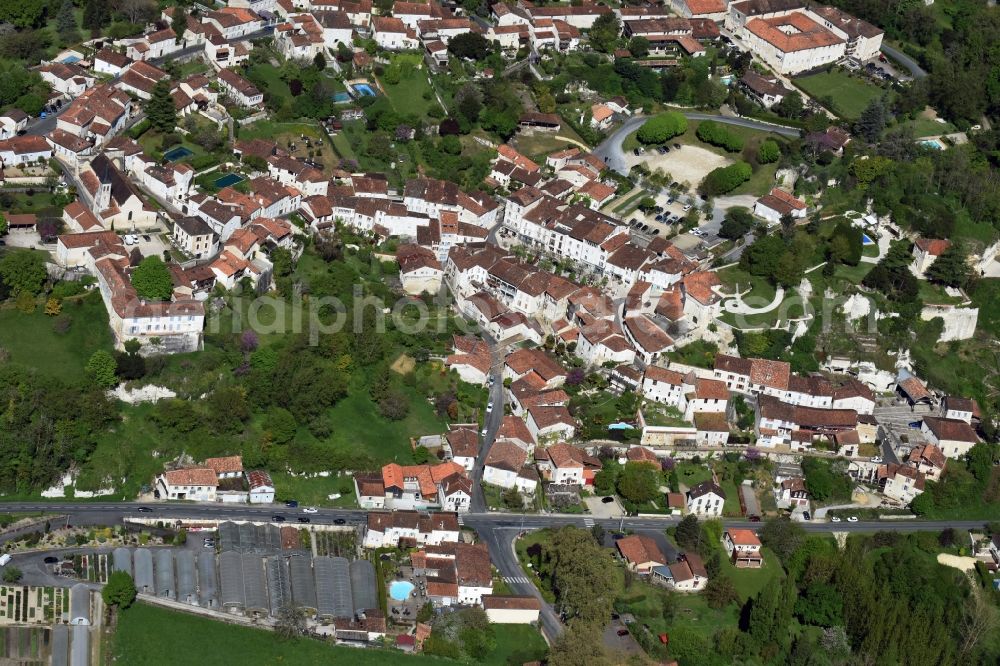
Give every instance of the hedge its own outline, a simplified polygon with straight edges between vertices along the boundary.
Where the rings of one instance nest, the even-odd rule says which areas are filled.
[[[717,168],[707,174],[698,188],[701,193],[712,196],[728,193],[752,177],[752,167],[745,162],[738,162],[728,166]]]
[[[723,125],[715,121],[708,120],[699,124],[696,134],[700,141],[723,148],[728,152],[738,152],[743,149],[744,143],[742,137],[730,131]]]
[[[637,132],[637,139],[643,144],[655,144],[662,143],[676,136],[683,134],[687,131],[687,119],[679,112],[668,111],[647,120]]]

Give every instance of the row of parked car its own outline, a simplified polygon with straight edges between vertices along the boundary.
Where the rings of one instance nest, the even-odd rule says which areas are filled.
[[[651,149],[658,151],[659,154],[664,155],[670,152],[672,146],[665,144]],[[636,156],[640,156],[644,154],[646,150],[645,148],[640,146],[633,150],[633,154]],[[672,147],[678,150],[681,148],[681,144],[675,142]]]

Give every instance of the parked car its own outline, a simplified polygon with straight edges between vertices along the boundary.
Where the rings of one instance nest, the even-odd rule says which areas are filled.
[[[150,507],[146,507],[142,506],[144,507],[138,507],[137,510],[140,513],[148,513],[154,511]]]
[[[494,404],[491,400],[487,405],[486,409],[487,413],[491,412],[493,410]]]
[[[346,520],[342,518],[338,518],[334,519],[333,523],[337,525],[342,525],[346,524]]]
[[[610,503],[614,502],[614,497],[609,496],[601,498],[602,503]]]
[[[628,629],[626,629],[622,628],[622,629],[617,630],[617,634],[619,637],[623,637],[629,635],[629,633]]]
[[[811,521],[811,516],[810,512],[806,511],[804,512],[803,513],[803,517],[806,522]]]
[[[682,209],[684,212],[688,212],[692,207],[692,205],[688,203],[683,205]]]
[[[656,215],[655,220],[659,222],[660,222],[664,221],[665,217],[663,214],[658,214],[660,215]]]
[[[679,150],[680,148],[681,150],[681,144],[675,142],[673,145],[674,148]]]
[[[303,508],[303,513],[310,514],[314,514],[318,513],[318,509],[314,507],[307,507]]]
[[[272,521],[275,522],[285,522],[285,517],[281,515],[275,515],[273,516],[272,517]]]
[[[637,148],[633,150],[633,154],[636,156],[640,156],[641,154],[640,150]]]
[[[486,437],[487,433],[487,428],[484,427],[481,431],[481,435],[482,437]]]
[[[311,519],[307,516],[299,516],[297,519],[299,523],[311,523]]]
[[[669,149],[665,146],[658,146],[657,151],[662,155],[667,153]]]
[[[286,507],[291,508],[297,508],[298,504],[297,500],[291,499],[285,502]]]
[[[847,521],[851,523],[855,523],[859,520],[857,516],[851,516],[847,518]]]
[[[831,522],[837,523],[841,522],[841,518],[837,517],[838,516],[835,516],[831,517]]]

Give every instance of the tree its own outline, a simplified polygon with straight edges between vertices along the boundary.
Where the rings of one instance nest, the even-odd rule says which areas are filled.
[[[728,152],[738,152],[742,150],[744,145],[742,137],[730,131],[721,123],[711,120],[707,120],[700,123],[696,132],[698,139],[711,145],[722,147]]]
[[[182,40],[187,28],[189,13],[187,7],[178,3],[173,8],[172,20],[170,26],[175,35],[177,40]]]
[[[728,166],[714,169],[705,176],[698,188],[701,193],[710,196],[726,194],[751,178],[753,171],[751,166],[744,162],[737,162]]]
[[[701,548],[702,532],[698,519],[695,515],[689,514],[683,518],[677,526],[675,532],[674,537],[678,545],[684,550],[697,552]]]
[[[720,609],[739,601],[739,597],[736,589],[731,579],[725,575],[717,575],[710,579],[705,589],[705,597],[708,604],[712,609]]]
[[[963,243],[955,241],[927,268],[926,275],[929,280],[951,287],[963,288],[967,286],[972,276],[972,272],[968,262],[967,252]]]
[[[637,58],[644,58],[649,53],[650,47],[649,41],[647,38],[640,36],[635,36],[629,42],[628,49],[633,56]]]
[[[679,112],[668,111],[646,120],[637,133],[637,139],[643,144],[660,144],[687,131],[687,119]]]
[[[553,645],[549,654],[547,662],[550,666],[610,666],[611,662],[601,641],[601,631],[595,631],[590,627],[576,623],[571,623],[567,629],[559,637]]]
[[[888,113],[885,101],[881,98],[877,98],[872,100],[859,117],[854,127],[855,131],[863,137],[869,142],[874,142],[880,137],[886,126],[888,117]]]
[[[621,21],[612,11],[602,15],[595,20],[589,32],[588,38],[591,45],[595,50],[606,53],[611,53],[616,48],[619,36],[621,32]]]
[[[44,311],[46,315],[51,316],[58,316],[61,312],[61,305],[60,300],[54,297],[51,297],[46,300],[45,309]]]
[[[131,277],[132,284],[140,298],[156,301],[162,301],[169,300],[173,292],[173,281],[169,270],[160,257],[152,255],[143,259],[141,263],[133,270]]]
[[[268,414],[264,422],[264,429],[271,434],[272,440],[278,444],[286,444],[291,441],[295,437],[298,427],[294,416],[286,409],[279,407],[275,407]]]
[[[480,662],[496,648],[496,636],[484,609],[476,607],[459,610],[460,615],[461,627],[458,634],[464,652],[475,661]]]
[[[0,21],[11,23],[17,28],[25,29],[39,27],[43,20],[47,3],[43,0],[20,0],[16,2],[11,1],[0,3]]]
[[[642,212],[647,213],[655,209],[657,205],[656,200],[652,197],[644,197],[638,202],[638,207]]]
[[[129,608],[137,597],[137,591],[132,576],[127,572],[118,570],[111,573],[105,586],[102,590],[102,597],[105,604],[110,607],[121,610]]]
[[[104,388],[112,388],[119,382],[116,373],[117,365],[113,356],[108,352],[104,350],[97,350],[90,357],[85,367],[85,371],[91,378],[97,386]]]
[[[9,228],[9,224],[7,220],[5,215],[0,211],[0,237],[6,234]]]
[[[767,164],[779,161],[781,153],[780,147],[776,141],[769,139],[762,142],[758,148],[757,157],[757,161],[762,164]]]
[[[307,631],[306,618],[304,611],[300,608],[289,605],[283,605],[278,611],[275,626],[275,631],[281,639],[286,640],[304,635]]]
[[[386,418],[393,421],[398,421],[404,419],[409,414],[410,406],[408,398],[402,392],[392,389],[379,401],[377,407],[380,414]]]
[[[177,121],[176,109],[171,94],[171,87],[169,79],[162,79],[153,86],[151,97],[146,103],[145,112],[152,128],[164,133],[173,132],[176,127]]]
[[[637,504],[641,504],[655,499],[659,494],[659,474],[657,469],[645,463],[629,462],[625,466],[618,479],[617,486],[620,494],[627,500]]]
[[[803,113],[805,106],[801,95],[798,91],[794,91],[784,97],[774,106],[774,110],[781,116],[787,118],[798,118]]]
[[[756,226],[754,219],[748,208],[738,206],[728,209],[725,214],[723,222],[721,223],[719,233],[720,237],[733,240],[739,239],[743,237]]]
[[[762,544],[776,553],[781,561],[785,563],[789,560],[794,552],[801,545],[805,538],[805,532],[801,526],[786,519],[769,519],[764,525],[760,532],[760,539]]]
[[[322,51],[318,51],[313,60],[314,67],[318,71],[324,71],[327,65],[326,59]]]
[[[22,574],[21,570],[13,566],[8,566],[4,568],[2,577],[4,582],[13,584],[18,582],[22,578]]]
[[[827,627],[832,627],[842,623],[842,601],[835,587],[825,583],[813,583],[808,585],[795,604],[795,613],[803,623]]]
[[[44,255],[30,250],[16,250],[3,255],[0,259],[0,280],[10,291],[15,296],[23,292],[34,296],[40,292],[47,277],[47,272],[45,266]]]
[[[68,44],[79,39],[79,35],[74,10],[74,5],[72,0],[64,0],[56,17],[56,28],[59,35],[63,42]]]
[[[109,0],[85,0],[82,24],[84,28],[96,31],[110,23],[111,15],[110,4]]]
[[[470,60],[477,61],[485,59],[491,51],[491,45],[489,41],[479,33],[473,32],[467,32],[455,36],[449,41],[447,47],[448,51],[457,57]]]

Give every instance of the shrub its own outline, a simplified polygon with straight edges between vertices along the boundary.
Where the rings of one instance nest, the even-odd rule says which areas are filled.
[[[728,130],[725,126],[718,122],[709,120],[699,124],[696,134],[700,140],[711,145],[721,147],[728,152],[738,152],[742,150],[744,145],[743,138]]]
[[[757,161],[762,164],[767,164],[777,162],[780,157],[780,146],[773,140],[767,139],[759,146],[757,154]]]
[[[658,115],[646,121],[637,133],[637,138],[641,143],[650,144],[662,143],[687,131],[687,120],[681,113],[670,111]]]
[[[728,166],[715,169],[706,175],[699,187],[701,193],[711,196],[724,194],[729,192],[748,180],[752,175],[752,168],[746,162],[738,162]]]

